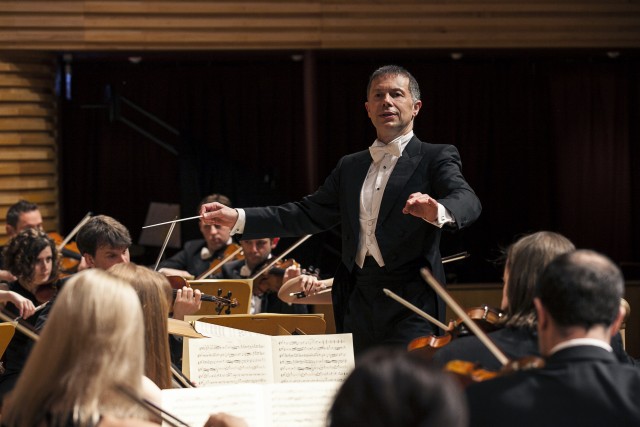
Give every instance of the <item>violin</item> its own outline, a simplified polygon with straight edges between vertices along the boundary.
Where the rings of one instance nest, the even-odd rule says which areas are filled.
[[[223,308],[226,308],[226,313],[230,315],[230,309],[238,306],[239,304],[236,298],[231,298],[231,292],[229,292],[226,297],[209,295],[207,294],[201,294],[201,301],[208,302],[212,302],[217,305],[216,310],[219,315]],[[173,297],[175,298],[177,291],[185,287],[191,287],[189,281],[179,276],[167,276],[168,279],[173,290]],[[222,290],[217,291],[221,294]]]
[[[242,247],[238,244],[232,243],[229,244],[220,257],[214,257],[206,271],[199,275],[195,280],[199,280],[204,279],[212,274],[225,264],[227,262],[237,260],[244,260],[244,256],[242,252]]]
[[[502,366],[501,370],[497,373],[493,374],[483,369],[473,362],[467,362],[453,361],[450,365],[450,370],[458,375],[462,380],[463,385],[492,378],[498,375],[502,375],[514,372],[519,370],[539,368],[544,366],[544,360],[536,356],[527,356],[514,361],[509,359],[491,340],[486,333],[464,311],[453,298],[449,295],[441,284],[436,280],[428,269],[424,268],[420,270],[421,274],[425,280],[456,314],[460,316],[462,320],[466,325],[487,348],[500,362]]]
[[[444,329],[445,333],[439,337],[434,335],[418,337],[412,340],[408,346],[408,351],[421,351],[426,357],[431,358],[436,350],[448,344],[455,338],[467,336],[471,334],[470,330],[466,326],[462,318],[453,321]],[[479,326],[482,331],[489,333],[501,328],[501,320],[505,317],[504,311],[484,305],[479,307],[475,307],[467,310],[466,314]]]
[[[273,264],[270,268],[254,278],[253,288],[255,293],[262,294],[269,292],[273,292],[277,293],[281,287],[284,274],[285,271],[288,267],[293,266],[299,267],[299,264],[293,258],[280,260]]]
[[[61,247],[64,239],[58,232],[49,232],[48,235],[55,243],[60,253],[60,272],[64,275],[68,275],[76,273],[79,265],[82,259],[82,256],[75,241],[67,243]]]
[[[526,356],[516,360],[511,360],[498,371],[492,371],[484,369],[478,363],[460,360],[452,360],[445,365],[444,370],[455,375],[460,383],[465,387],[473,383],[479,382],[495,378],[501,376],[508,375],[518,371],[543,368],[545,363],[543,358],[536,356]]]
[[[48,302],[55,297],[59,289],[59,281],[56,277],[56,279],[50,280],[38,286],[35,291],[35,297],[39,304],[43,304]]]

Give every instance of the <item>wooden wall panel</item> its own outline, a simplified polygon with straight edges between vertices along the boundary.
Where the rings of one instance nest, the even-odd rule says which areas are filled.
[[[58,185],[56,140],[56,124],[57,110],[55,102],[54,89],[55,65],[53,56],[48,54],[0,54],[0,242],[4,243],[6,239],[5,223],[6,213],[9,206],[22,198],[39,204],[47,230],[57,230],[59,221],[58,204]]]
[[[223,49],[299,49],[476,48],[640,48],[640,0],[499,0],[479,2],[474,0],[445,1],[439,0],[399,0],[392,2],[366,0],[259,0],[215,1],[211,0],[101,1],[61,1],[3,0],[0,4],[0,49],[77,50],[200,50]]]

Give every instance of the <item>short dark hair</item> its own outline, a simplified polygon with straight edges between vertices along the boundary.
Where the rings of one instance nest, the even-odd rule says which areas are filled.
[[[432,427],[441,426],[458,427],[467,426],[467,411],[464,398],[458,385],[445,373],[402,348],[390,347],[379,347],[366,353],[357,360],[356,367],[342,385],[336,395],[328,416],[327,427],[350,427],[358,425],[365,425],[371,427],[404,427],[409,426]]]
[[[217,202],[225,205],[231,208],[232,204],[231,200],[226,196],[218,193],[214,193],[207,196],[202,199],[199,204],[196,212],[199,216],[201,206],[208,203]]]
[[[421,100],[421,95],[419,85],[417,81],[411,73],[403,67],[395,65],[386,65],[376,69],[371,75],[367,87],[367,99],[373,82],[373,81],[380,77],[389,75],[396,76],[400,75],[408,78],[409,82],[409,90],[414,102]]]
[[[38,209],[37,204],[22,199],[17,202],[9,207],[6,218],[6,223],[12,227],[16,228],[21,214],[24,213],[33,211]]]
[[[39,254],[43,250],[47,247],[51,247],[52,257],[52,269],[50,278],[57,277],[59,266],[59,254],[56,248],[55,242],[44,232],[38,229],[28,228],[20,232],[11,239],[3,250],[4,268],[20,279],[30,282],[33,278],[35,271],[34,267]]]
[[[560,327],[581,326],[588,329],[595,325],[610,326],[617,317],[624,292],[624,280],[620,269],[607,257],[594,251],[586,250],[578,250],[559,256],[549,264],[538,281],[536,288],[536,295],[549,314]]]
[[[81,254],[87,253],[94,257],[98,247],[105,246],[109,246],[115,248],[127,248],[131,246],[132,240],[128,229],[114,218],[104,215],[99,215],[91,218],[78,232],[76,238],[76,242]]]
[[[506,294],[509,305],[505,325],[511,327],[527,327],[534,331],[538,322],[533,301],[536,283],[546,266],[558,255],[575,250],[573,243],[563,236],[557,233],[546,231],[541,231],[521,237],[507,249],[505,268],[508,272],[506,287]]]

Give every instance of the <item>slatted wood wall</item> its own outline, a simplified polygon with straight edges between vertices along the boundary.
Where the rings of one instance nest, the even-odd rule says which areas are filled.
[[[54,92],[54,78],[55,68],[53,55],[45,54],[0,53],[0,243],[6,241],[5,222],[7,208],[19,199],[23,198],[38,204],[42,213],[46,230],[57,230],[58,218],[57,200],[58,196],[58,186],[56,160],[56,106]]]
[[[67,1],[1,0],[0,5],[0,49],[79,50],[195,50],[226,49],[313,49],[462,48],[625,48],[640,47],[640,0],[394,0],[239,0],[217,1],[213,0]]]

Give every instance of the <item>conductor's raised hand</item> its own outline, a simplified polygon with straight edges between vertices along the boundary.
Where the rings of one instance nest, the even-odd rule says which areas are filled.
[[[234,209],[228,207],[218,202],[214,202],[201,205],[200,214],[204,223],[210,225],[220,225],[232,228],[236,223],[238,218],[238,212]]]
[[[410,195],[403,209],[403,214],[409,214],[426,220],[432,222],[436,221],[438,213],[438,202],[427,194],[417,192]]]

